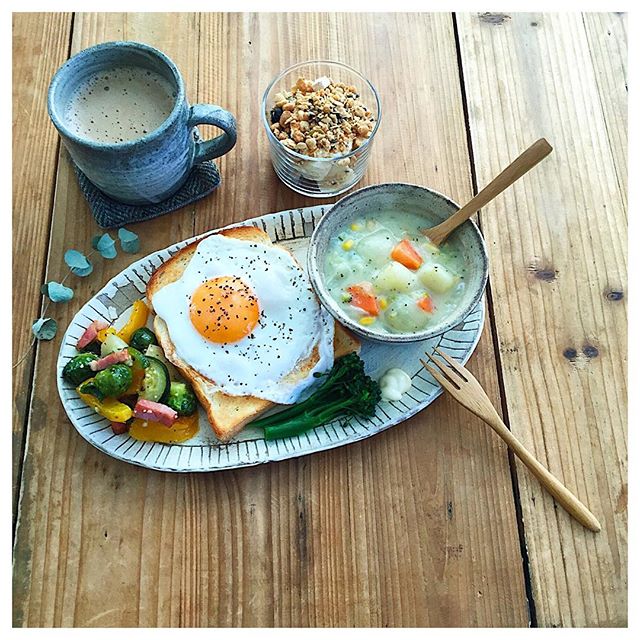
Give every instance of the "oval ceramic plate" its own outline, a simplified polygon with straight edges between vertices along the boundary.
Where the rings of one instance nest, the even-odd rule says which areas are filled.
[[[443,335],[423,342],[403,344],[388,344],[363,341],[361,352],[368,373],[376,380],[390,367],[401,367],[412,377],[412,387],[400,401],[379,403],[375,416],[366,420],[337,421],[295,437],[272,441],[263,440],[260,429],[246,428],[230,443],[220,443],[213,434],[203,410],[199,409],[200,429],[197,435],[186,443],[169,445],[135,440],[127,434],[114,435],[108,421],[98,415],[81,400],[73,388],[62,379],[61,372],[66,362],[77,353],[75,344],[90,322],[96,319],[124,321],[133,302],[145,296],[146,283],[155,269],[190,242],[193,238],[175,244],[135,262],[114,278],[79,310],[65,333],[57,362],[58,390],[67,415],[79,433],[94,446],[114,458],[161,471],[182,472],[199,472],[248,466],[309,454],[364,439],[400,423],[429,405],[440,395],[441,389],[419,362],[425,351],[431,353],[436,345],[463,364],[467,361],[479,340],[484,322],[484,300],[458,325]],[[317,222],[330,207],[317,206],[265,215],[232,226],[254,225],[264,230],[274,242],[281,243],[291,250],[304,266],[309,239]]]

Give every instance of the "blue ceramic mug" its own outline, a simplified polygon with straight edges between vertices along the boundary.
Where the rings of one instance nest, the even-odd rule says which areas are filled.
[[[164,54],[151,46],[135,42],[108,42],[85,49],[68,60],[54,75],[48,91],[48,109],[50,117],[76,165],[98,188],[113,199],[130,204],[141,205],[161,202],[175,193],[185,181],[194,165],[223,155],[232,149],[236,141],[236,121],[230,113],[218,106],[204,104],[188,105],[183,78],[174,63]],[[214,125],[224,132],[217,137],[206,141],[196,139],[194,128],[200,124]]]

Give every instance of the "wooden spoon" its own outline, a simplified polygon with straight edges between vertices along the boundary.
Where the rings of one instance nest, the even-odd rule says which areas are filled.
[[[536,165],[552,151],[552,146],[542,137],[534,143],[508,166],[481,191],[465,205],[443,222],[431,228],[422,230],[434,245],[438,246],[442,244],[452,231],[469,219],[476,212],[487,204]]]

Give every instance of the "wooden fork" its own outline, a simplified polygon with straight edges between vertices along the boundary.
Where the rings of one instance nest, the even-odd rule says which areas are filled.
[[[421,359],[421,363],[440,384],[457,401],[492,427],[495,431],[564,509],[584,526],[592,531],[597,532],[601,530],[601,526],[597,519],[581,501],[575,496],[530,453],[505,425],[481,386],[471,373],[437,347],[436,352],[451,366],[449,368],[442,362],[426,354],[437,368],[432,367]]]

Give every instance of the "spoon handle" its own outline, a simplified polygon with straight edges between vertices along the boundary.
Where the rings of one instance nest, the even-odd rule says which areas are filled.
[[[534,143],[511,163],[464,206],[440,224],[424,231],[432,243],[438,246],[446,239],[449,234],[508,187],[530,170],[551,152],[552,148],[545,138],[541,138]]]

